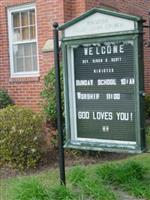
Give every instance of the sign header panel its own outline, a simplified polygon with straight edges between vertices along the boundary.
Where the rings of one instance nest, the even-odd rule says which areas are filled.
[[[117,17],[116,16],[112,16],[100,13],[94,13],[94,14],[80,21],[65,29],[64,32],[65,37],[70,37],[88,35],[98,34],[109,33],[126,31],[133,31],[135,28],[136,23],[134,21]]]

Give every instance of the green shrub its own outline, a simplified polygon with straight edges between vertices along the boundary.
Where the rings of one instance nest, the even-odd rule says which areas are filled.
[[[94,200],[92,199],[99,200],[116,200],[116,196],[115,195],[111,190],[110,188],[104,185],[101,181],[102,180],[95,180],[92,178],[88,178],[84,180],[82,181],[84,182],[79,183],[79,186],[83,192],[87,197],[88,198],[85,198],[90,200],[90,199]]]
[[[119,164],[117,165],[115,164],[110,165],[105,165],[97,170],[97,175],[99,175],[102,179],[103,180],[110,183],[120,184],[125,185],[123,184],[127,184],[133,180],[139,180],[143,179],[144,176],[146,172],[146,169],[140,164],[134,161],[129,161],[123,164]]]
[[[86,170],[85,169],[80,167],[81,166],[77,166],[75,167],[71,170],[69,178],[71,182],[73,185],[77,185],[84,180],[87,176]]]
[[[55,68],[52,68],[46,76],[45,75],[44,82],[44,88],[42,92],[41,93],[42,98],[43,96],[44,102],[44,111],[46,115],[48,121],[49,121],[55,125],[56,123],[57,116],[56,111],[56,98],[55,81]],[[64,103],[63,88],[63,81],[62,66],[60,72],[61,80],[62,100],[62,106],[63,104]],[[64,109],[64,107],[63,106],[62,107],[62,113]]]
[[[74,200],[76,199],[72,191],[66,187],[62,185],[58,186],[54,186],[56,187],[54,188],[50,191],[50,196],[49,200]]]
[[[150,95],[146,95],[145,98],[145,116],[146,118],[150,118]]]
[[[56,187],[50,188],[46,187],[36,179],[31,177],[32,178],[22,179],[17,181],[19,182],[14,182],[14,184],[11,190],[11,196],[10,200],[77,200],[75,197],[74,193],[68,188],[62,185],[54,186]]]
[[[12,105],[13,104],[11,99],[7,92],[0,89],[0,109],[7,107],[8,105]]]
[[[19,169],[23,169],[31,167],[35,167],[38,162],[40,158],[40,150],[41,134],[43,121],[42,123],[42,117],[38,114],[28,109],[22,108],[15,106],[8,106],[8,107],[1,110],[0,111],[0,150],[1,160],[4,162],[10,162],[11,164]]]
[[[49,197],[48,192],[44,186],[38,181],[34,178],[29,178],[31,179],[24,180],[20,180],[13,186],[13,190],[11,195],[11,200],[49,200]]]

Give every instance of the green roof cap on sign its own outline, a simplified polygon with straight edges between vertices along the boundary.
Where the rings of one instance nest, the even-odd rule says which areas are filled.
[[[100,13],[113,16],[121,18],[126,19],[133,21],[138,21],[142,20],[142,18],[138,16],[131,15],[119,12],[108,10],[101,8],[94,8],[90,10],[76,18],[63,24],[64,25],[59,26],[59,30],[63,30],[69,27],[82,20],[91,15],[95,13]]]

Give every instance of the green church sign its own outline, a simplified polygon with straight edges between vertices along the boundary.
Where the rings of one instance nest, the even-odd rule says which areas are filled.
[[[143,94],[144,89],[143,78],[142,35],[142,22],[141,18],[114,12],[102,9],[93,9],[88,12],[73,20],[61,26],[59,29],[63,31],[62,36],[62,40],[64,75],[65,97],[65,107],[66,129],[67,138],[65,146],[73,148],[125,152],[141,152],[145,149],[144,134]]]

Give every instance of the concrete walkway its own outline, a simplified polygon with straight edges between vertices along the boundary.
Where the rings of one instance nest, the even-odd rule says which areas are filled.
[[[145,199],[138,198],[131,196],[126,193],[122,191],[118,190],[114,189],[116,190],[113,189],[114,193],[116,193],[118,198],[118,200],[143,200]]]

